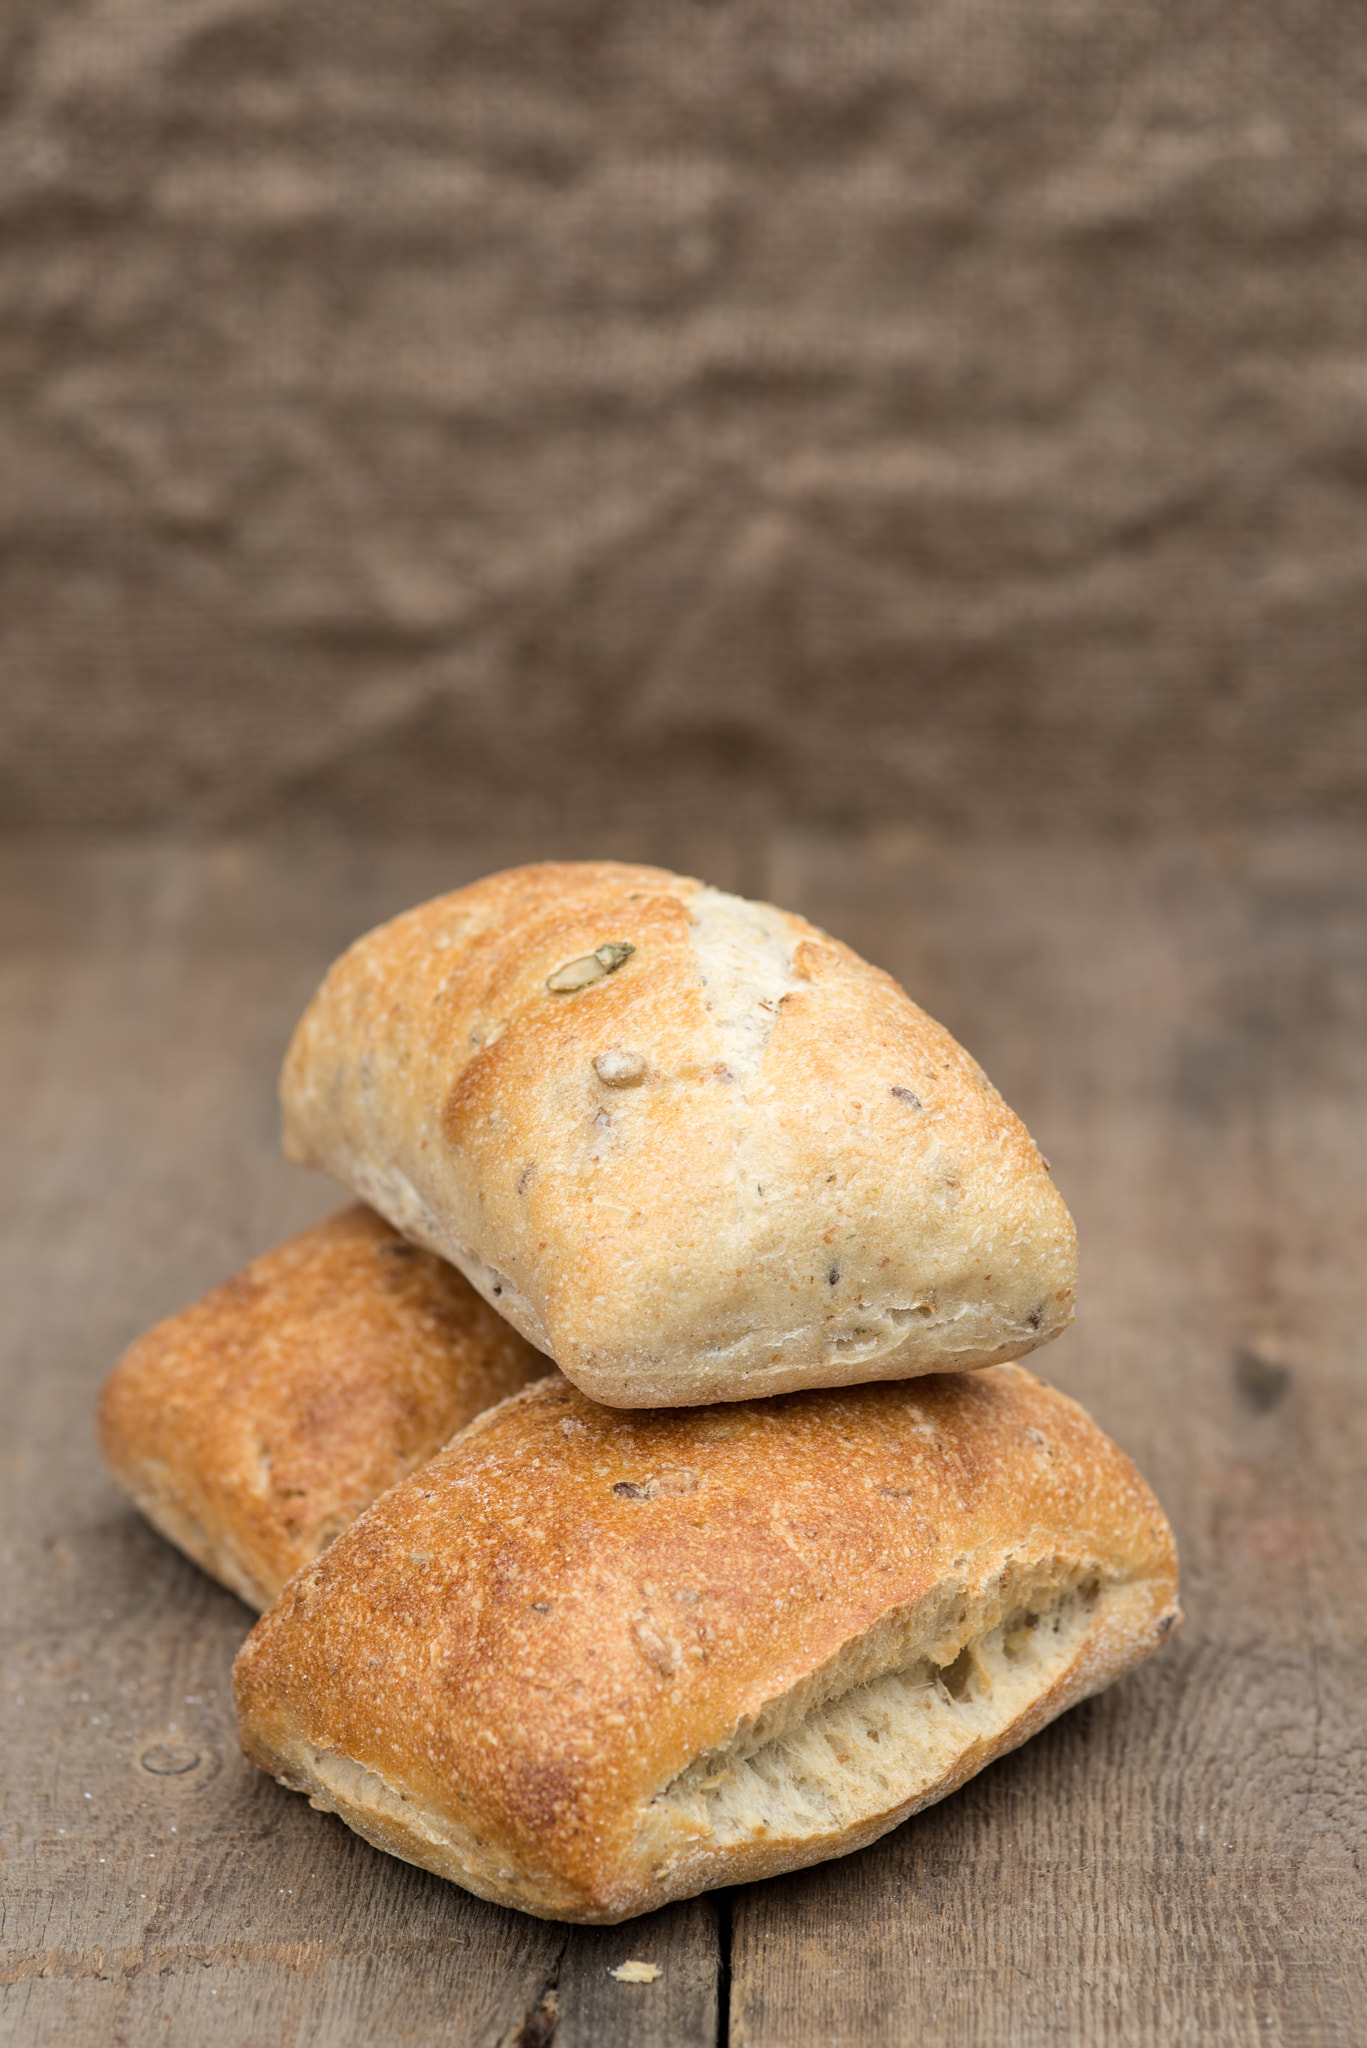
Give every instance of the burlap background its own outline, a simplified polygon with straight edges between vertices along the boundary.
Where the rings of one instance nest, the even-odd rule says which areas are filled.
[[[742,805],[831,822],[891,816],[970,824],[1197,822],[1350,806],[1367,777],[1367,9],[1339,0],[409,0],[6,0],[0,19],[0,801],[7,826],[240,828],[290,816],[397,830],[573,822]]]

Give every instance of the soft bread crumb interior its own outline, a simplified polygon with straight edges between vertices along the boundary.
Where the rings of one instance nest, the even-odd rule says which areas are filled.
[[[800,1842],[844,1831],[915,1800],[950,1775],[967,1750],[997,1741],[1070,1667],[1090,1631],[1102,1593],[1095,1578],[1047,1591],[1018,1589],[1009,1613],[968,1636],[946,1664],[924,1650],[869,1678],[859,1672],[874,1645],[864,1637],[827,1670],[824,1697],[795,1701],[791,1692],[742,1728],[729,1745],[688,1765],[653,1801],[656,1819],[675,1816],[710,1849],[724,1850],[758,1837]]]

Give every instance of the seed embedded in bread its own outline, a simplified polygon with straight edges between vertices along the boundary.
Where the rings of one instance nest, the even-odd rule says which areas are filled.
[[[603,979],[618,969],[636,950],[630,942],[605,942],[592,953],[564,964],[547,977],[546,988],[553,993],[572,993]]]
[[[422,1471],[392,1490],[292,1584],[244,1645],[233,1674],[244,1745],[251,1759],[386,1849],[496,1901],[549,1917],[609,1923],[717,1885],[747,1882],[862,1847],[1157,1649],[1177,1618],[1175,1548],[1161,1509],[1131,1463],[1074,1404],[1015,1366],[984,1371],[656,1415],[605,1410],[554,1375],[482,1417]]]
[[[595,1072],[604,1085],[613,1088],[632,1088],[640,1085],[646,1077],[647,1062],[641,1054],[621,1048],[610,1048],[596,1056],[593,1063]]]
[[[1071,1321],[1077,1272],[1073,1224],[1032,1140],[966,1052],[883,974],[797,917],[660,870],[604,863],[551,863],[494,876],[408,913],[360,941],[332,969],[296,1032],[281,1080],[287,1154],[340,1178],[405,1232],[454,1264],[594,1399],[625,1408],[693,1404],[987,1365],[1037,1348]],[[636,1054],[646,1067],[638,1085],[607,1054]]]

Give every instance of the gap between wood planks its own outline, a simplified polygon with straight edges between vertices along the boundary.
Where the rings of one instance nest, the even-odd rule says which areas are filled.
[[[1084,1237],[1084,1291],[1078,1328],[1034,1361],[1134,1453],[1180,1527],[1190,1621],[1161,1658],[908,1827],[861,1855],[611,1929],[558,1929],[497,1912],[373,1851],[239,1765],[223,1677],[249,1618],[117,1504],[95,1461],[88,1420],[95,1389],[123,1342],[337,1199],[277,1159],[272,1080],[291,1021],[326,961],[367,923],[518,854],[603,850],[565,847],[9,848],[0,860],[0,1097],[0,1204],[11,1483],[0,1494],[17,1560],[5,1674],[14,1738],[0,1743],[13,1910],[15,2038],[97,2048],[128,2039],[354,2048],[401,2013],[413,2042],[497,2045],[557,1996],[555,2048],[659,2042],[733,2048],[873,2048],[914,2014],[924,2044],[1183,2043],[1339,2048],[1360,1983],[1362,1797],[1351,1735],[1361,1694],[1361,1318],[1355,1274],[1364,1214],[1367,875],[1359,839],[1307,831],[1205,852],[1198,844],[981,846],[784,839],[769,846],[613,846],[793,904],[886,966],[969,1045],[1044,1142]],[[172,1738],[194,1741],[204,1766],[185,1779],[147,1777],[138,1757]],[[613,1984],[608,1968],[632,1954],[666,1963],[651,1987]]]

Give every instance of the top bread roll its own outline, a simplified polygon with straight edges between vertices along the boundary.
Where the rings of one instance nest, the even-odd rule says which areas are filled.
[[[409,911],[360,940],[332,968],[297,1029],[281,1078],[287,1155],[335,1175],[410,1237],[441,1254],[589,1396],[616,1407],[698,1404],[995,1364],[1054,1338],[1073,1316],[1076,1233],[1035,1144],[971,1057],[887,976],[799,917],[654,868],[605,863],[548,863],[504,872]]]

